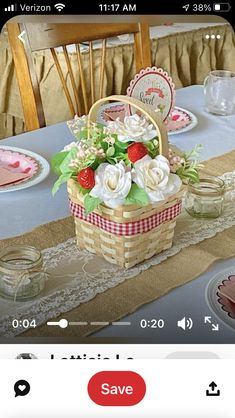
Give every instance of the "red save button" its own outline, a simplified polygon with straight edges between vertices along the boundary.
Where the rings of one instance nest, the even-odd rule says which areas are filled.
[[[144,379],[138,374],[134,372],[130,371],[104,371],[96,374],[91,378],[88,384],[88,393],[92,401],[97,404],[101,406],[132,406],[137,404],[144,398],[146,391],[146,385]]]

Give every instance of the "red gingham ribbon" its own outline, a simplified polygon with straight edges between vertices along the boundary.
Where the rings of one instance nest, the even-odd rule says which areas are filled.
[[[110,233],[121,236],[129,236],[147,232],[155,228],[163,223],[171,220],[178,216],[181,211],[181,200],[173,206],[163,210],[160,212],[150,216],[147,218],[137,221],[125,223],[120,223],[108,220],[96,213],[92,213],[86,216],[84,208],[78,204],[70,201],[70,208],[71,212],[74,216],[100,228]]]

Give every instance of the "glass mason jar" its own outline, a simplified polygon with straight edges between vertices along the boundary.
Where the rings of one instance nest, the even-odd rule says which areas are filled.
[[[40,251],[33,247],[20,245],[15,245],[4,248],[0,253],[0,296],[17,301],[29,300],[35,297],[44,289],[45,283],[45,278],[46,274],[43,270],[43,260]]]
[[[204,81],[204,86],[205,104],[206,110],[210,113],[224,116],[231,115],[235,113],[235,72],[228,71],[224,70],[214,70],[216,71],[211,71]]]
[[[225,185],[223,181],[219,178],[211,176],[205,176],[201,178],[199,183],[195,183],[189,182],[187,191],[185,199],[185,208],[188,213],[192,216],[198,218],[216,218],[220,216],[223,210],[223,203],[224,199]]]

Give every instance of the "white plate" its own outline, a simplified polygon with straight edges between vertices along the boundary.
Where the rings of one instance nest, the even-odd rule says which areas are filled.
[[[106,125],[107,121],[104,116],[104,112],[108,112],[109,115],[115,119],[118,115],[122,121],[123,118],[124,120],[125,108],[125,104],[124,104],[120,102],[111,102],[113,103],[106,104],[101,106],[98,111],[97,116],[97,121],[98,123]],[[181,127],[177,127],[177,123],[180,124],[180,122],[176,122],[176,126],[175,130],[168,130],[168,136],[172,135],[181,134],[190,130],[197,126],[198,122],[198,120],[196,116],[191,112],[183,108],[176,106],[174,107],[173,114],[175,111],[179,111],[186,115],[190,120],[190,124],[189,122],[186,126]]]
[[[228,315],[230,310],[226,311],[226,305],[220,302],[221,298],[217,295],[219,286],[223,285],[223,281],[225,281],[230,276],[235,276],[235,266],[233,266],[217,274],[212,278],[207,287],[206,292],[206,297],[207,303],[210,308],[217,317],[228,326],[235,330],[235,319]]]
[[[47,160],[38,154],[34,153],[34,152],[19,148],[2,145],[0,143],[0,149],[7,150],[20,153],[30,157],[36,162],[39,167],[39,170],[30,178],[21,182],[10,185],[4,186],[0,186],[0,193],[9,192],[25,189],[33,186],[41,182],[49,175],[50,171],[50,165]]]

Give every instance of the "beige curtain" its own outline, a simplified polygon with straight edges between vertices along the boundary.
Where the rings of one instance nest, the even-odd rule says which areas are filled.
[[[235,71],[235,36],[233,28],[227,24],[222,26],[210,27],[183,33],[174,34],[157,40],[153,40],[152,47],[153,60],[154,64],[163,68],[170,73],[177,88],[183,87],[195,84],[203,84],[206,75],[211,71],[217,69],[225,69]],[[220,35],[220,39],[206,39],[207,34],[211,35],[213,34]]]
[[[176,87],[178,88],[194,84],[202,84],[209,71],[216,69],[226,69],[235,71],[235,37],[232,27],[228,24],[175,34],[152,40],[152,64],[164,68],[172,77]],[[22,110],[19,92],[14,70],[11,54],[7,40],[7,34],[2,34],[0,44],[0,138],[4,138],[21,133],[24,127]],[[70,119],[71,115],[68,106],[50,51],[42,51],[34,54],[34,60],[39,81],[47,125]],[[104,91],[104,95],[117,94],[125,94],[127,87],[135,72],[133,53],[133,45],[122,45],[108,48],[106,56],[106,61]],[[95,50],[95,79],[98,84],[101,59],[101,50]],[[80,93],[81,89],[79,75],[77,71],[77,59],[75,53],[71,53],[71,59]],[[86,77],[89,78],[89,60],[88,53],[83,53],[83,60]],[[206,39],[206,34],[214,34],[220,35],[220,39]],[[61,53],[61,64],[65,74],[67,70],[66,63]]]

